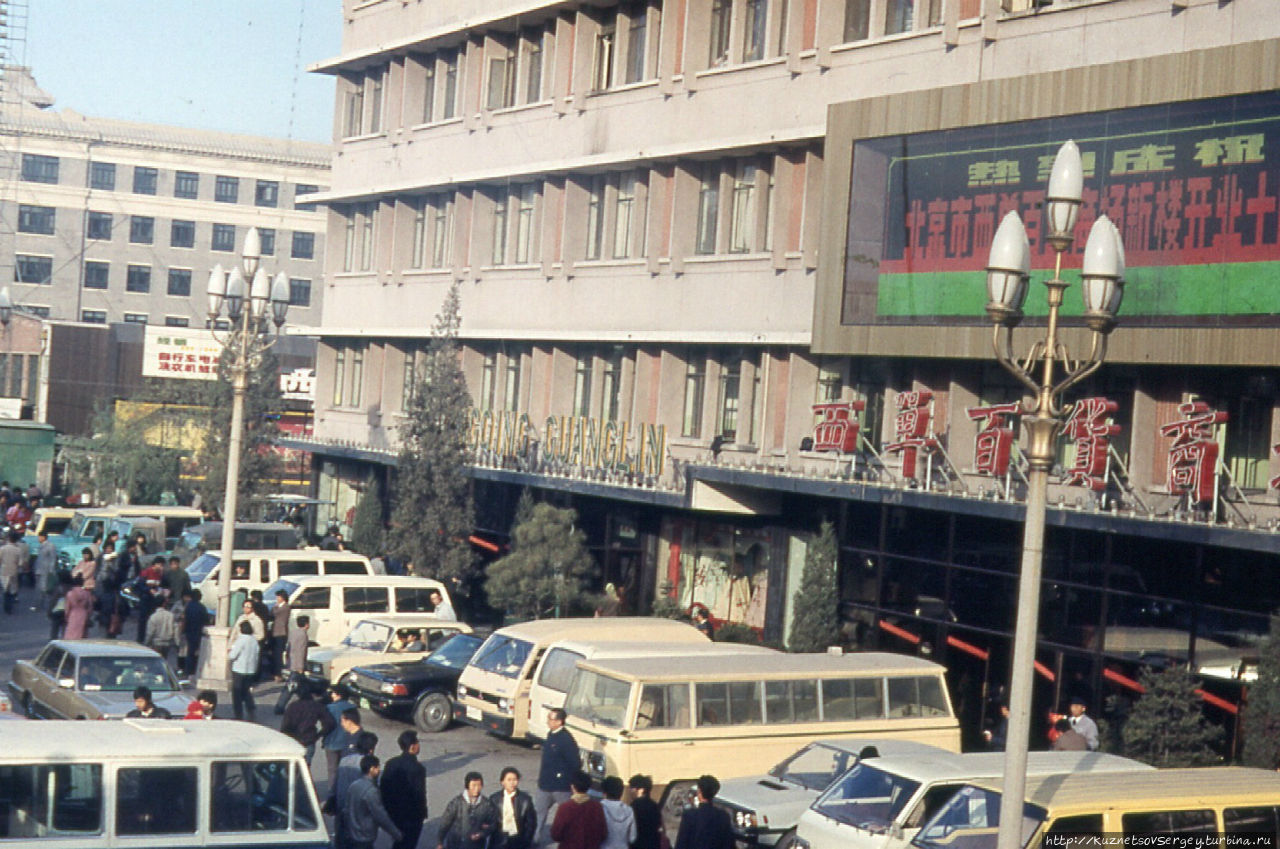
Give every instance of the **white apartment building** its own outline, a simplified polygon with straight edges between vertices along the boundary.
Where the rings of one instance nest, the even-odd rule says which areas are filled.
[[[872,195],[850,190],[856,142],[902,138],[901,160],[910,160],[914,134],[990,129],[997,147],[1026,127],[1068,132],[1089,116],[1129,115],[1151,129],[1203,101],[1211,124],[1230,98],[1271,97],[1280,87],[1280,7],[1271,0],[655,0],[550,3],[503,0],[345,0],[342,53],[312,67],[338,79],[332,188],[317,197],[331,209],[316,400],[315,487],[344,520],[371,468],[390,476],[416,359],[447,289],[460,284],[464,367],[474,396],[478,539],[500,549],[517,493],[526,485],[578,508],[602,572],[640,610],[659,592],[778,637],[785,633],[808,537],[822,516],[837,522],[842,543],[841,598],[850,632],[863,645],[918,634],[913,645],[944,656],[957,632],[1002,663],[1009,631],[1003,581],[1020,533],[1018,484],[997,487],[974,468],[976,425],[965,412],[1012,391],[989,353],[990,331],[980,307],[947,315],[895,301],[892,321],[845,283],[882,259],[850,248],[851,234],[916,226],[887,218]],[[1171,504],[1158,431],[1182,394],[1253,385],[1258,402],[1233,414],[1240,474],[1261,483],[1279,471],[1267,438],[1280,434],[1268,352],[1280,336],[1261,313],[1243,331],[1207,312],[1188,317],[1207,353],[1180,350],[1152,307],[1130,306],[1156,351],[1125,340],[1091,391],[1116,393],[1136,434],[1121,448],[1144,502]],[[1220,513],[1179,537],[1159,509],[1090,507],[1063,482],[1060,493],[1082,507],[1051,511],[1050,545],[1110,564],[1167,543],[1191,564],[1211,551],[1244,570],[1275,568],[1275,535],[1240,531]],[[947,449],[937,480],[905,475],[893,449],[905,396],[929,395],[930,439]],[[814,451],[816,404],[843,405],[860,427],[859,448]],[[1111,643],[1082,641],[1061,662],[1099,685]],[[985,253],[962,268],[980,290]],[[1228,370],[1211,376],[1185,368],[1202,361]],[[1229,609],[1252,608],[1251,599],[1213,599]],[[1246,355],[1239,339],[1253,332],[1261,347]],[[1141,592],[1162,593],[1157,575],[1144,577]],[[1279,517],[1271,494],[1257,520]],[[1002,213],[1025,195],[992,199]],[[1280,249],[1260,248],[1255,259],[1280,260]],[[1032,201],[1037,168],[1023,169]]]
[[[248,228],[263,230],[269,267],[286,271],[291,280],[290,322],[302,326],[319,323],[325,239],[325,213],[308,202],[307,195],[329,188],[330,145],[229,134],[93,117],[51,108],[55,99],[40,91],[26,67],[4,67],[0,110],[0,268],[15,304],[33,315],[96,323],[130,322],[178,327],[204,327],[206,312],[205,286],[213,264],[235,265]]]

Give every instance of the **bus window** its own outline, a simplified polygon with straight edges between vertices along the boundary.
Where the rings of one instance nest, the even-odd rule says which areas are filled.
[[[97,764],[75,764],[71,765],[13,765],[0,767],[0,809],[8,813],[0,819],[0,840],[41,838],[56,833],[99,833],[102,829],[102,766]]]
[[[685,683],[671,685],[644,685],[636,718],[636,728],[688,728],[690,714],[688,700],[688,687]]]
[[[396,609],[398,613],[429,613],[433,611],[434,607],[430,599],[430,594],[434,591],[430,588],[412,587],[396,587],[395,591]]]
[[[214,763],[212,767],[212,784],[210,817],[211,827],[214,832],[247,832],[288,830],[289,824],[289,764],[284,761],[232,761]]]
[[[343,589],[344,612],[353,613],[384,613],[388,612],[389,597],[387,587],[366,587],[352,586]]]
[[[909,716],[945,716],[949,714],[941,682],[938,678],[931,676],[924,676],[888,678],[889,715],[894,717]]]
[[[760,724],[762,720],[761,699],[761,682],[731,682],[729,686],[730,711],[729,718],[730,723],[735,725],[746,724]]]
[[[1061,817],[1055,820],[1046,831],[1046,840],[1045,845],[1060,846],[1066,849],[1083,849],[1087,846],[1095,846],[1103,843],[1100,839],[1103,835],[1103,818],[1101,814],[1086,814],[1081,815]]]
[[[768,681],[764,683],[766,702],[767,718],[769,723],[813,722],[818,720],[816,681],[796,681]]]
[[[863,679],[822,679],[823,721],[877,718],[883,717],[883,706],[881,696],[881,679],[867,678]]]
[[[300,831],[310,831],[316,829],[318,821],[312,803],[311,796],[308,792],[309,782],[309,775],[304,773],[299,765],[295,764],[293,780],[294,795],[293,814],[293,829]]]
[[[145,768],[120,768],[117,773],[116,788],[116,834],[121,835],[142,835],[192,833],[196,832],[197,771],[196,767],[149,767]]]
[[[291,607],[295,610],[304,609],[312,609],[327,610],[330,606],[330,587],[306,587],[292,603]]]
[[[721,682],[713,683],[696,683],[695,688],[695,695],[697,707],[697,725],[702,726],[729,725],[728,696],[728,684]]]
[[[1208,834],[1216,832],[1216,821],[1214,811],[1210,809],[1157,811],[1126,813],[1121,816],[1122,829],[1125,834],[1164,835],[1196,833],[1197,834]]]
[[[285,577],[308,575],[319,575],[319,566],[316,560],[280,560],[278,564],[278,576]]]
[[[584,657],[581,653],[562,648],[555,648],[549,651],[541,663],[538,675],[538,685],[559,693],[566,693],[576,671],[576,663]]]
[[[1270,835],[1272,846],[1280,835],[1280,819],[1277,815],[1277,808],[1272,806],[1246,808],[1226,808],[1223,812],[1224,833],[1241,833]]]

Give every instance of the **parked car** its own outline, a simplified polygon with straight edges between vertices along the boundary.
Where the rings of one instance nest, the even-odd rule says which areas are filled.
[[[155,704],[181,716],[185,711],[189,700],[181,691],[176,680],[162,657],[152,650],[132,642],[115,640],[54,640],[47,644],[34,661],[20,660],[15,663],[8,686],[15,707],[30,718],[79,719],[120,719],[134,707],[133,692],[138,685],[151,688]]]
[[[285,593],[292,610],[291,619],[295,625],[299,616],[307,615],[313,624],[309,636],[319,646],[339,643],[358,621],[374,616],[433,613],[432,592],[439,592],[445,601],[449,601],[448,591],[440,581],[416,576],[388,576],[368,574],[333,573],[335,562],[324,557],[360,557],[346,552],[307,551],[295,553],[299,557],[320,557],[327,573],[282,577],[265,590],[264,597],[268,608],[274,609],[277,590]],[[369,559],[361,557],[362,565],[369,569]]]
[[[255,523],[237,522],[234,529],[233,552],[275,549],[285,550],[298,548],[302,540],[301,532],[295,526],[281,523]],[[220,548],[223,523],[218,521],[200,524],[184,530],[172,552],[179,559],[181,567],[185,568],[199,556],[211,550],[217,553]]]
[[[338,680],[353,667],[386,661],[393,662],[417,661],[423,658],[456,633],[469,633],[472,628],[461,622],[443,622],[432,614],[416,613],[362,619],[356,623],[339,644],[309,649],[304,676],[312,686],[327,687]]]
[[[24,541],[28,547],[33,558],[37,555],[39,546],[38,534],[42,531],[46,532],[51,539],[67,530],[76,511],[71,508],[43,507],[35,511],[27,525]]]
[[[460,633],[450,638],[431,654],[417,662],[380,664],[353,668],[342,680],[343,687],[362,707],[382,714],[403,717],[407,715],[420,730],[433,733],[446,730],[452,722],[453,702],[459,675],[483,642],[480,637],[469,633]]]

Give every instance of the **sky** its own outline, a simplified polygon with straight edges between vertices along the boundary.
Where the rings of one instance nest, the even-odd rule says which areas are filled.
[[[54,109],[69,108],[86,115],[317,142],[332,141],[334,77],[306,72],[305,66],[339,54],[342,0],[30,0],[25,57],[15,54],[14,61],[29,65],[39,87],[55,99]]]

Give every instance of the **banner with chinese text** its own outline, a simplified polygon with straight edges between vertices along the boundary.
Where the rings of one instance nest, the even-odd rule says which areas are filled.
[[[218,365],[222,347],[208,330],[202,329],[158,327],[147,326],[146,330],[142,370],[143,376],[189,379],[212,380],[217,378]]]

